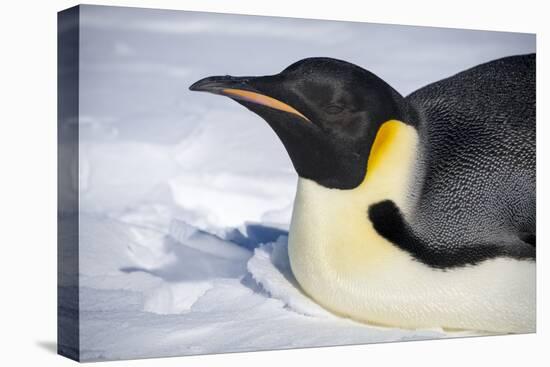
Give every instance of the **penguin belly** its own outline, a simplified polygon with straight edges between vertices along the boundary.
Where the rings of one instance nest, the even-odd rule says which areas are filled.
[[[486,260],[474,266],[467,266],[443,270],[432,268],[418,261],[376,233],[366,216],[366,204],[361,193],[324,188],[312,181],[299,179],[289,238],[289,255],[292,271],[304,291],[321,305],[334,313],[360,321],[382,325],[410,328],[425,328],[440,327],[450,329],[470,329],[497,332],[533,332],[535,328],[535,280],[536,274],[534,262],[503,258]]]

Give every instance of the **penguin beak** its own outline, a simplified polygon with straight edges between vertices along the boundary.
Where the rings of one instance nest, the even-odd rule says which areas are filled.
[[[249,84],[250,77],[235,77],[228,75],[224,76],[213,76],[204,78],[196,82],[188,88],[192,91],[200,91],[207,92],[215,94],[224,94],[224,89],[236,89],[249,90],[252,88]]]
[[[312,122],[301,113],[291,106],[279,100],[261,93],[254,88],[251,83],[256,77],[235,77],[227,75],[225,76],[214,76],[205,78],[196,82],[188,88],[192,91],[200,91],[227,96],[233,99],[257,104],[294,114],[304,119],[309,122]]]

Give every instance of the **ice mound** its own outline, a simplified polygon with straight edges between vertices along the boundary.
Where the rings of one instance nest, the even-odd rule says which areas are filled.
[[[249,258],[251,254],[250,251],[233,243],[194,227],[180,220],[172,220],[170,227],[170,236],[175,240],[182,244],[213,256],[231,260],[241,261]]]
[[[283,223],[288,223],[290,219],[290,212],[287,208],[292,204],[295,188],[291,182],[295,179],[294,175],[289,173],[270,173],[272,174],[215,172],[204,170],[187,174],[182,174],[170,181],[170,186],[176,204],[201,214],[190,223],[203,229],[211,227],[237,227],[245,221],[261,222],[265,213],[272,211],[271,217]]]
[[[198,299],[199,299],[209,290],[213,288],[213,283],[206,281],[200,282],[184,282],[164,284],[160,287],[151,291],[145,298],[143,311],[159,314],[176,314],[188,312]]]
[[[165,185],[168,180],[178,174],[178,165],[172,156],[172,146],[149,143],[128,142],[112,141],[113,142],[89,143],[81,143],[79,149],[79,167],[80,207],[82,211],[99,211],[103,212],[124,209],[139,201],[147,200],[148,196],[160,185]],[[157,199],[153,197],[151,201]]]

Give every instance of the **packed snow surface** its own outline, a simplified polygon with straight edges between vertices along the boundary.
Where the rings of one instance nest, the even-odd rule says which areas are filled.
[[[170,218],[169,212],[150,207],[135,209],[141,213],[139,217],[124,215],[116,217],[87,214],[81,215],[81,266],[80,282],[81,360],[96,360],[227,352],[298,347],[322,346],[435,338],[447,335],[440,330],[406,330],[371,326],[335,316],[304,295],[293,277],[289,266],[285,231],[276,228],[250,225],[244,227],[244,233],[231,232],[222,237],[207,232]],[[153,222],[145,218],[160,218]]]

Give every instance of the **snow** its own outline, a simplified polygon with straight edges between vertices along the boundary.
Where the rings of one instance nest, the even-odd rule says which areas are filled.
[[[169,222],[145,220],[141,223],[125,221],[122,217],[82,214],[80,221],[83,232],[80,237],[81,259],[80,289],[81,359],[87,361],[227,352],[424,339],[449,336],[441,330],[404,330],[371,326],[336,316],[325,310],[303,294],[292,275],[288,261],[286,233],[278,229],[251,226],[256,237],[229,235],[254,248],[252,251],[234,242],[200,230],[176,219]],[[262,236],[266,243],[257,242]]]
[[[528,35],[477,32],[334,22],[327,28],[324,23],[294,19],[253,18],[224,15],[85,6],[81,12],[80,134],[78,180],[71,179],[77,165],[62,182],[65,191],[80,189],[79,238],[80,345],[82,361],[198,354],[427,339],[475,334],[471,333],[447,333],[440,330],[404,330],[363,324],[331,314],[302,293],[289,267],[286,243],[297,178],[285,150],[264,121],[227,99],[187,91],[189,85],[202,77],[217,74],[274,74],[293,62],[307,56],[333,56],[367,66],[405,94],[429,82],[498,56],[534,50],[534,38]],[[76,220],[61,208],[61,220]],[[58,148],[70,159],[71,146]],[[59,285],[71,292],[74,284]],[[74,246],[65,256],[75,256]],[[348,46],[359,41],[364,47]],[[63,233],[70,238],[76,233]]]
[[[90,361],[274,349],[429,339],[453,336],[478,335],[472,332],[450,333],[439,330],[407,330],[369,325],[334,315],[317,304],[301,291],[290,269],[287,250],[287,231],[259,224],[246,223],[239,229],[225,230],[223,235],[212,234],[177,219],[177,209],[148,204],[115,215],[80,213],[80,256],[80,330],[81,360]]]

